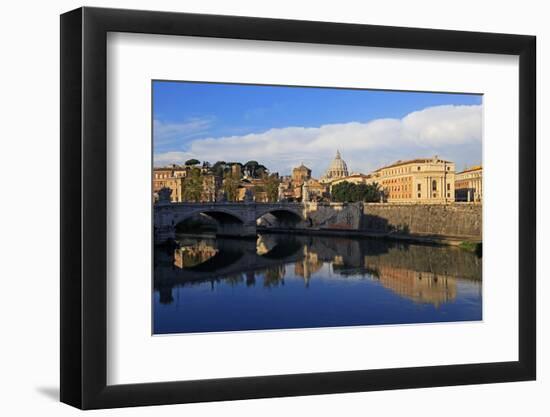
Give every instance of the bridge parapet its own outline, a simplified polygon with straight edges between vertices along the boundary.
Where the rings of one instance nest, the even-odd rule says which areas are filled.
[[[258,219],[268,214],[274,215],[275,220],[274,227],[287,228],[297,228],[301,229],[334,227],[356,229],[360,226],[358,215],[362,210],[360,209],[361,203],[349,204],[344,203],[288,202],[263,203],[255,202],[224,202],[190,203],[184,202],[182,203],[156,204],[154,213],[155,233],[155,242],[159,243],[175,238],[175,229],[177,224],[199,214],[205,214],[215,219],[218,225],[218,234],[230,236],[256,236],[256,223]]]

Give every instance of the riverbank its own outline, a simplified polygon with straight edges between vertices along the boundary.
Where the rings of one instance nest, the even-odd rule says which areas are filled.
[[[308,235],[338,237],[363,237],[375,239],[391,240],[423,244],[458,247],[466,251],[472,252],[477,254],[481,254],[482,241],[478,238],[470,236],[448,236],[420,234],[408,234],[396,232],[389,232],[385,233],[360,230],[317,229],[298,229],[286,228],[264,227],[258,226],[257,231],[263,233],[286,234]],[[202,238],[213,239],[220,237],[238,239],[255,239],[255,237],[248,236],[246,237],[226,236],[210,232],[206,233],[178,233],[179,236],[190,238]]]
[[[457,247],[468,252],[472,252],[479,256],[482,256],[482,240],[478,238],[469,236],[447,236],[435,235],[409,234],[394,232],[387,233],[373,232],[361,230],[317,229],[298,229],[265,227],[258,227],[257,231],[263,233],[306,235],[336,237],[349,237],[366,238],[397,241],[419,244]],[[244,240],[256,239],[256,236],[251,236],[241,237],[220,235],[215,233],[179,233],[178,237],[215,239],[220,237]],[[175,246],[175,242],[169,241],[170,242],[154,243],[158,247],[170,247]]]
[[[295,229],[285,228],[263,227],[260,226],[256,229],[260,232],[269,233],[296,234],[326,236],[359,237],[365,237],[377,239],[395,240],[408,242],[434,245],[451,246],[459,247],[465,250],[476,252],[476,250],[481,251],[481,239],[476,237],[468,236],[448,236],[436,235],[389,232],[375,232],[363,230],[319,229]]]

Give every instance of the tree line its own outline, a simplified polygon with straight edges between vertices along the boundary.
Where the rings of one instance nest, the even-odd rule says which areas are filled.
[[[383,196],[383,192],[378,183],[366,184],[357,184],[346,181],[344,181],[332,186],[331,192],[331,200],[337,202],[380,202]]]
[[[202,166],[211,174],[222,179],[222,190],[227,201],[237,201],[239,196],[239,192],[242,177],[245,172],[252,178],[263,180],[263,184],[254,186],[254,193],[266,192],[268,202],[273,202],[277,201],[278,193],[278,188],[280,181],[277,174],[270,174],[267,168],[256,161],[252,160],[243,164],[239,162],[232,162],[218,161],[212,165],[205,161]],[[183,200],[191,202],[200,202],[205,186],[205,177],[198,166],[201,162],[196,159],[190,159],[185,162],[185,166],[190,168],[186,177],[183,181]],[[240,167],[239,171],[235,171],[231,168],[236,165]]]

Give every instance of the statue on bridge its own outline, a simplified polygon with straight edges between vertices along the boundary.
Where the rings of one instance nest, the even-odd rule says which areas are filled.
[[[171,197],[172,191],[171,189],[167,187],[162,187],[158,192],[158,203],[156,204],[163,205],[170,204],[171,202]]]
[[[254,198],[253,193],[251,189],[247,188],[245,191],[244,198],[243,202],[253,202],[254,200]]]

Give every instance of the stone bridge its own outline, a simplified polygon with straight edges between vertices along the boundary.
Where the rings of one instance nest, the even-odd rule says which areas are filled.
[[[161,243],[175,238],[176,225],[186,220],[201,214],[207,215],[215,220],[217,224],[217,235],[224,236],[234,236],[241,237],[256,236],[257,220],[267,214],[274,216],[279,227],[306,227],[308,223],[306,203],[271,203],[241,202],[237,203],[229,202],[201,203],[161,203],[155,204],[154,216],[155,242]]]
[[[249,237],[256,236],[257,225],[281,230],[296,229],[313,231],[354,232],[369,235],[398,235],[448,237],[460,240],[481,240],[482,232],[482,205],[456,203],[444,205],[426,204],[410,205],[400,204],[313,202],[294,203],[290,202],[262,203],[252,202],[172,203],[167,197],[160,200],[154,205],[154,230],[155,244],[160,244],[175,239],[177,224],[202,214],[214,219],[217,226],[217,235],[222,236]]]

